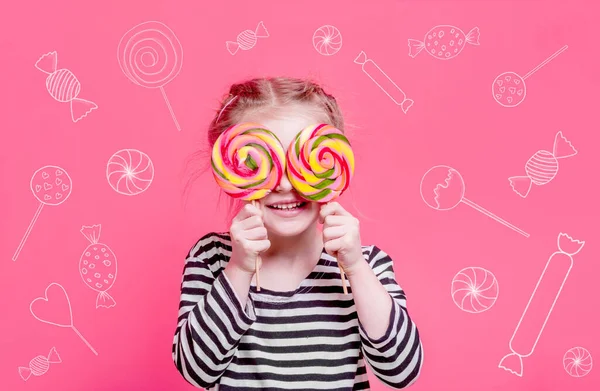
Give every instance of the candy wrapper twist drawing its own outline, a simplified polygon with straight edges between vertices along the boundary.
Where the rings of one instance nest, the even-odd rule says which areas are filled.
[[[53,51],[41,56],[35,64],[35,67],[48,75],[46,79],[46,87],[48,92],[56,101],[64,103],[70,103],[72,121],[76,122],[85,117],[93,110],[99,107],[93,102],[79,98],[81,87],[80,82],[70,70],[62,68],[58,68],[57,52]]]
[[[79,269],[82,279],[87,286],[98,293],[96,301],[96,308],[102,307],[109,308],[113,307],[117,304],[112,297],[107,292],[113,285],[116,279],[117,271],[117,260],[112,250],[107,246],[99,242],[101,229],[101,225],[94,225],[92,226],[83,226],[80,231],[91,243],[84,251],[80,258]]]
[[[515,176],[508,178],[513,191],[523,198],[527,197],[533,184],[540,186],[548,183],[555,177],[558,172],[559,166],[558,160],[570,157],[576,155],[577,151],[570,142],[563,135],[561,130],[556,134],[552,152],[544,150],[540,150],[533,155],[527,162],[525,166],[526,176]]]
[[[235,55],[239,49],[245,50],[244,51],[252,49],[256,44],[258,38],[266,38],[270,36],[262,21],[258,23],[258,25],[254,31],[248,29],[238,34],[236,41],[226,41],[226,46],[231,55]]]
[[[510,340],[509,345],[511,352],[502,358],[498,366],[520,377],[523,375],[523,359],[532,355],[553,309],[573,266],[573,255],[577,254],[583,247],[585,242],[574,239],[563,233],[559,233],[557,242],[559,250],[553,253],[548,260]]]
[[[19,374],[24,381],[27,381],[32,375],[37,376],[41,376],[45,374],[48,370],[51,364],[61,363],[62,361],[55,348],[53,347],[50,351],[47,357],[40,355],[33,358],[29,363],[29,367],[18,367]]]

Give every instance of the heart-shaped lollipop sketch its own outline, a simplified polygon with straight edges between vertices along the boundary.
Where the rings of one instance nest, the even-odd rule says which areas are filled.
[[[34,318],[41,322],[64,328],[71,328],[92,351],[95,355],[99,355],[96,351],[74,326],[71,305],[67,292],[62,285],[52,282],[45,290],[43,297],[38,297],[30,303],[30,311]]]

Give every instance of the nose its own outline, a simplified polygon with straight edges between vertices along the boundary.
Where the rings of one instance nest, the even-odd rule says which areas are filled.
[[[286,173],[284,173],[278,185],[275,190],[278,192],[290,192],[293,188],[292,184],[291,183],[288,178]]]

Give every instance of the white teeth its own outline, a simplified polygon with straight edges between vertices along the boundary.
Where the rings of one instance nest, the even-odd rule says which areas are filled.
[[[286,210],[288,209],[292,209],[300,206],[302,204],[299,202],[296,203],[286,204],[272,205],[273,208],[278,209]]]

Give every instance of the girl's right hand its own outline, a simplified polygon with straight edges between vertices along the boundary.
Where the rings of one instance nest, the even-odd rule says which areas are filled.
[[[244,206],[234,218],[231,225],[230,230],[232,246],[232,253],[230,262],[242,271],[254,274],[256,269],[256,259],[260,253],[268,249],[272,245],[267,237],[267,231],[264,225],[262,217],[263,213],[260,209],[249,203]],[[259,262],[259,269],[262,263]]]

